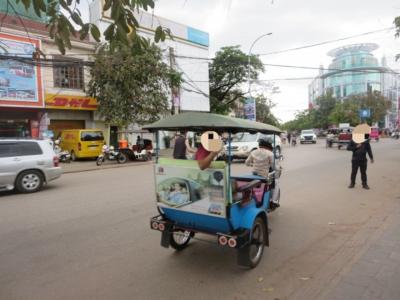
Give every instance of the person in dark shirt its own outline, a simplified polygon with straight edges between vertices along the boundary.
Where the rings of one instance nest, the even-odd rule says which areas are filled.
[[[372,164],[374,161],[373,156],[369,140],[367,140],[361,143],[355,143],[352,139],[346,150],[353,152],[352,157],[352,163],[351,182],[348,188],[354,188],[358,168],[360,168],[362,184],[363,189],[369,189],[367,182],[367,176],[366,172],[367,168],[367,159],[366,155],[368,155]]]
[[[184,135],[180,133],[179,133],[176,138],[173,152],[173,158],[176,159],[186,159],[186,149],[187,151],[186,142],[185,144],[186,139]]]

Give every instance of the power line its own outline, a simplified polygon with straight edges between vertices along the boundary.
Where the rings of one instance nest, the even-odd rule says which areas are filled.
[[[313,47],[319,46],[327,44],[350,39],[363,36],[377,33],[381,32],[395,29],[395,27],[388,27],[386,28],[372,31],[366,32],[359,34],[350,36],[322,42],[303,46],[276,51],[269,52],[260,54],[257,55],[260,56],[265,56],[270,55],[283,53],[293,51],[300,50]]]

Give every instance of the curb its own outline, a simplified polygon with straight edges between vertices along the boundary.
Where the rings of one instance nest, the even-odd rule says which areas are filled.
[[[63,173],[64,174],[77,173],[95,171],[99,171],[107,169],[120,168],[137,166],[154,164],[153,163],[153,161],[149,161],[151,162],[131,162],[124,164],[120,164],[106,165],[100,166],[96,168],[86,168],[74,170],[66,170],[63,168],[62,167]]]

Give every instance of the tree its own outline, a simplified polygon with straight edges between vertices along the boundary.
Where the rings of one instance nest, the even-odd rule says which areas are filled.
[[[209,68],[210,94],[210,107],[211,112],[222,114],[227,114],[234,106],[234,102],[244,98],[245,93],[240,86],[248,80],[248,56],[239,49],[239,46],[222,47],[221,50],[217,52],[215,57]],[[257,79],[259,72],[264,72],[264,66],[258,57],[254,55],[250,55],[250,79]]]
[[[391,106],[391,102],[386,98],[378,91],[371,91],[366,94],[362,95],[357,95],[351,96],[347,99],[343,100],[343,102],[337,104],[335,108],[332,112],[329,118],[333,123],[349,123],[354,126],[361,122],[359,115],[360,109],[371,109],[371,117],[364,120],[369,124],[372,124],[383,121],[386,114],[388,110]]]
[[[162,54],[160,49],[156,46],[148,41],[146,46],[130,48],[124,45],[118,46],[118,52],[112,52],[108,46],[100,49],[93,66],[91,70],[91,79],[88,85],[88,94],[96,98],[99,104],[99,112],[106,122],[123,126],[136,122],[140,124],[156,121],[162,113],[166,113],[168,109],[168,96],[172,87],[179,86],[181,79],[180,74],[170,68],[167,64],[162,61]]]
[[[271,110],[275,105],[273,102],[262,95],[256,97],[256,121],[276,126],[279,126],[279,122],[277,118],[272,114]]]
[[[294,131],[306,129],[314,128],[315,118],[315,114],[316,110],[315,109],[311,109],[309,110],[305,110],[297,112],[294,120],[289,121],[284,124],[283,123],[283,128],[288,130],[290,131]]]
[[[330,124],[329,117],[329,116],[334,109],[338,100],[334,97],[332,92],[328,91],[327,93],[321,96],[316,99],[316,103],[314,119],[314,128],[328,128]]]
[[[54,40],[61,53],[65,54],[65,48],[71,49],[71,44],[70,40],[71,36],[79,36],[81,40],[85,39],[90,33],[96,41],[99,42],[101,34],[97,26],[89,22],[85,23],[81,18],[81,14],[77,6],[81,0],[15,0],[17,4],[22,2],[26,10],[32,6],[37,16],[41,17],[42,14],[49,18],[48,25],[50,37]],[[154,8],[154,0],[104,0],[103,12],[109,11],[109,15],[112,21],[111,23],[103,33],[106,41],[112,45],[122,43],[128,45],[132,43],[140,44],[145,47],[146,42],[144,37],[140,37],[137,33],[139,26],[138,20],[135,17],[133,12],[138,11],[141,9],[147,11]],[[155,41],[165,40],[166,36],[170,34],[170,30],[161,26],[157,26],[155,33]],[[6,0],[9,7],[16,12],[11,0]]]

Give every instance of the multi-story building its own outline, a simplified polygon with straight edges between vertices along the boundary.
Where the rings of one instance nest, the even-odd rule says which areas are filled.
[[[344,100],[351,95],[365,94],[369,91],[379,91],[392,102],[392,107],[385,119],[385,127],[392,128],[397,127],[399,120],[398,116],[399,108],[400,75],[388,67],[383,57],[381,65],[378,59],[371,53],[379,47],[377,44],[368,43],[366,44],[358,44],[345,46],[329,51],[328,55],[334,59],[327,69],[321,67],[318,76],[313,80],[309,86],[309,107],[314,107],[316,104],[316,99],[330,90],[336,98]]]
[[[182,74],[184,81],[179,91],[173,91],[169,96],[171,100],[171,105],[175,108],[175,112],[196,111],[204,111],[208,112],[210,110],[209,95],[209,77],[207,60],[202,61],[190,59],[190,57],[201,57],[208,58],[209,54],[209,34],[195,28],[181,24],[175,22],[143,11],[134,13],[140,25],[137,33],[152,40],[154,39],[155,29],[160,25],[165,28],[170,28],[172,39],[168,38],[163,42],[156,44],[165,52],[165,61]],[[103,12],[102,8],[105,0],[94,0],[90,5],[90,21],[98,26],[102,33],[111,24],[110,11]],[[110,124],[112,140],[115,140],[114,134],[119,131],[117,127]]]
[[[72,37],[72,49],[67,51],[66,56],[62,56],[54,42],[49,36],[46,26],[46,17],[37,17],[32,8],[26,11],[22,3],[14,3],[12,10],[6,2],[0,2],[0,17],[1,21],[0,38],[0,137],[14,136],[21,137],[41,137],[58,134],[62,129],[87,128],[99,127],[101,120],[96,121],[94,113],[97,107],[96,99],[85,96],[85,87],[89,79],[89,70],[83,65],[88,58],[88,53],[93,53],[96,45],[88,40],[81,41]],[[33,53],[38,53],[37,49],[44,54],[40,59],[33,59]]]

